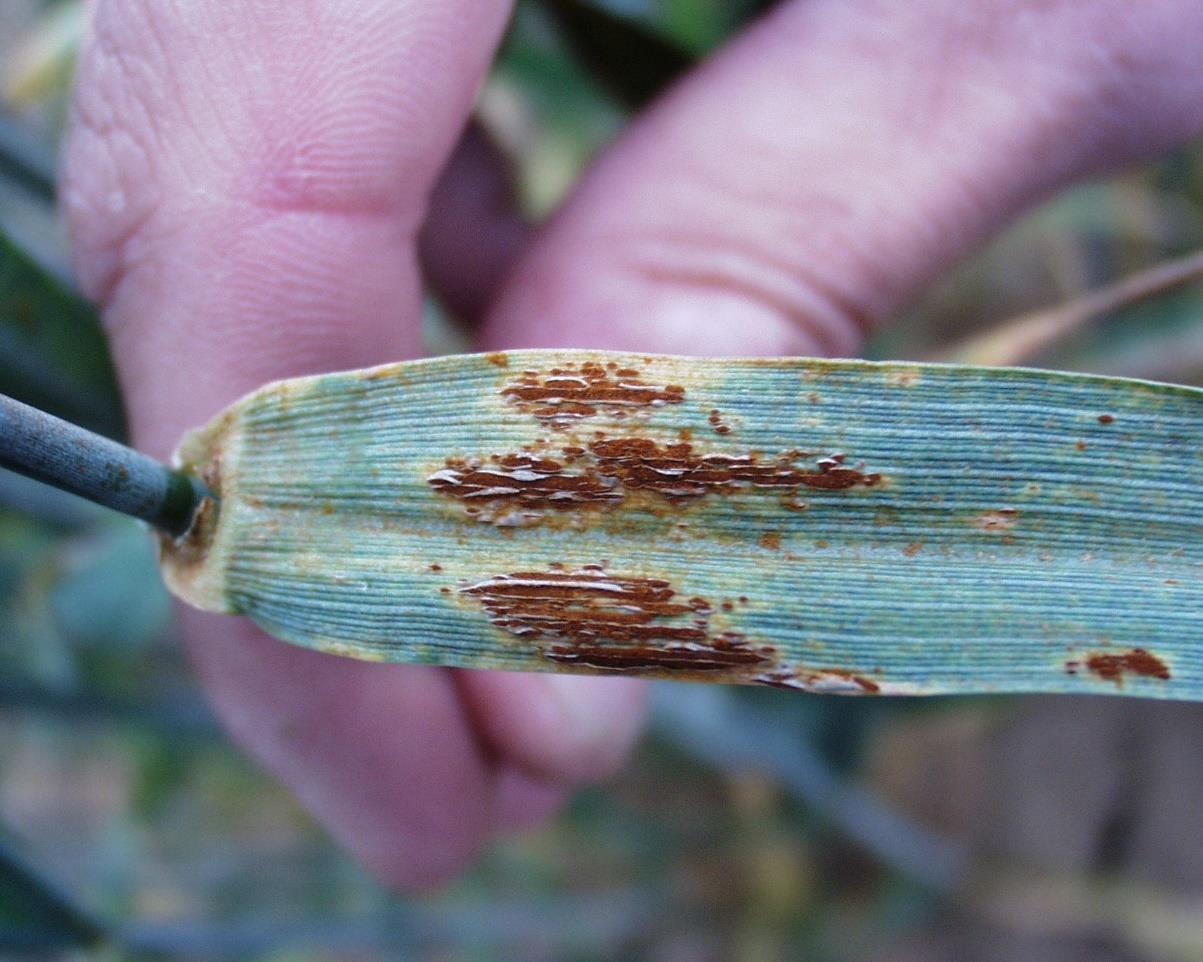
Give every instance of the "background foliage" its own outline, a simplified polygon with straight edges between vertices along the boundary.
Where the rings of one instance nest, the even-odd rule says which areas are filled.
[[[468,876],[432,897],[400,900],[381,890],[319,833],[293,801],[226,744],[186,671],[146,537],[136,526],[5,474],[0,478],[0,824],[0,952],[118,958],[534,960],[545,959],[1169,959],[1203,959],[1203,713],[1197,707],[1078,699],[870,701],[672,685],[658,688],[652,732],[630,769],[613,784],[583,793],[547,827],[498,842]],[[53,214],[53,160],[81,16],[78,3],[10,0],[0,10],[0,67],[7,106],[0,110],[0,390],[119,437],[123,417],[94,312],[71,292],[65,244]],[[549,210],[588,158],[641,102],[766,4],[712,0],[625,0],[600,6],[581,0],[522,3],[478,113],[515,162],[525,204],[534,216]],[[925,297],[869,348],[876,357],[947,356],[973,331],[1082,297],[1084,292],[1189,251],[1203,239],[1203,147],[1195,143],[1152,167],[1071,191],[1023,220]],[[1103,314],[1087,311],[1073,329],[1024,358],[1042,365],[1203,383],[1203,285],[1193,282]],[[434,310],[433,343],[456,343]],[[1013,344],[1016,327],[1001,326],[997,345]]]

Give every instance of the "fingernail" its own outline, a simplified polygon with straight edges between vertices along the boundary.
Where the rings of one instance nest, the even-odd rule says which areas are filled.
[[[645,711],[645,684],[635,679],[561,675],[548,675],[543,677],[549,694],[556,705],[565,728],[561,735],[576,744],[575,751],[589,757],[587,768],[597,772],[598,776],[609,774],[621,764],[641,729]]]

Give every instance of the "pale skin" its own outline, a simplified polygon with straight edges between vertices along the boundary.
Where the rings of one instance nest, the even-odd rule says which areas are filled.
[[[138,446],[166,457],[182,432],[266,380],[418,356],[423,276],[475,326],[480,348],[575,346],[705,354],[848,354],[900,304],[1021,211],[1067,183],[1158,155],[1203,128],[1203,6],[1195,0],[977,0],[799,0],[781,5],[674,87],[597,159],[551,222],[529,229],[511,212],[496,155],[474,135],[460,139],[511,7],[495,0],[188,0],[97,0],[81,64],[63,188],[83,288],[103,306]],[[286,647],[242,621],[187,611],[182,616],[197,670],[228,729],[384,882],[403,888],[427,887],[462,868],[493,832],[544,818],[574,785],[614,773],[640,731],[644,691],[632,680],[519,675],[363,664]]]

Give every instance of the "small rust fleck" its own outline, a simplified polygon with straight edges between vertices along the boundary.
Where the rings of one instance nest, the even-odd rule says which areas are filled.
[[[715,432],[721,435],[729,434],[731,430],[729,425],[723,423],[720,409],[712,409],[709,413],[708,420]]]
[[[885,376],[885,383],[892,386],[907,388],[915,386],[921,379],[921,375],[918,369],[908,369],[889,370]]]
[[[774,531],[764,533],[759,537],[758,542],[761,547],[771,550],[778,550],[781,546],[781,538],[779,533]]]
[[[878,683],[846,669],[830,668],[816,668],[814,669],[790,669],[767,672],[756,677],[755,682],[766,686],[797,690],[849,694],[879,694],[881,689]]]
[[[507,368],[509,365],[509,359],[507,354],[503,352],[492,352],[485,355],[485,358],[488,363],[500,368]]]
[[[1018,510],[1014,508],[1002,508],[984,512],[973,519],[974,526],[988,533],[1005,534],[1015,527],[1018,514]]]
[[[1122,686],[1124,675],[1129,674],[1142,677],[1169,680],[1172,676],[1166,664],[1154,655],[1143,648],[1135,648],[1124,654],[1095,653],[1082,662],[1089,671],[1102,679],[1115,682],[1118,686]],[[1066,662],[1066,670],[1073,675],[1079,665],[1077,661]]]
[[[642,380],[638,371],[630,368],[610,369],[590,361],[580,365],[555,368],[546,373],[525,371],[515,380],[502,389],[501,395],[525,413],[530,414],[553,429],[562,430],[583,419],[603,414],[619,419],[635,411],[679,403],[685,398],[684,387],[670,384],[651,384]]]
[[[429,570],[433,572],[439,572],[443,570],[441,565],[435,563],[429,564]]]
[[[529,571],[500,575],[459,589],[479,602],[494,625],[512,635],[532,643],[540,655],[557,663],[587,666],[595,670],[663,674],[734,672],[763,669],[775,660],[772,647],[752,645],[743,635],[728,631],[711,635],[707,624],[713,607],[701,596],[679,601],[670,583],[662,579],[608,574],[600,565],[588,565],[572,571]]]
[[[1084,440],[1078,440],[1075,445],[1076,450],[1081,451],[1085,451],[1087,446]]]
[[[915,541],[908,544],[902,549],[903,553],[906,557],[915,557],[922,549],[923,543],[920,541]]]
[[[1100,424],[1107,425],[1112,424],[1115,420],[1114,416],[1110,414],[1100,414],[1097,419]]]

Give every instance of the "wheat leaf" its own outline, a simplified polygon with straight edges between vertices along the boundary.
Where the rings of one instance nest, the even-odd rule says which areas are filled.
[[[178,459],[217,493],[185,538],[163,541],[163,570],[173,590],[200,608],[247,615],[278,637],[315,649],[367,659],[501,669],[628,673],[851,693],[1104,692],[1166,698],[1203,698],[1200,592],[1203,392],[1185,387],[1029,370],[802,359],[698,359],[574,351],[525,351],[434,359],[276,383],[251,394],[183,442]]]

